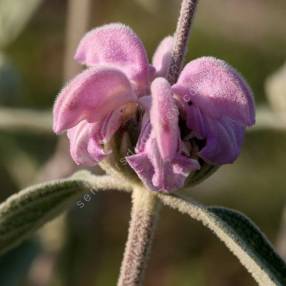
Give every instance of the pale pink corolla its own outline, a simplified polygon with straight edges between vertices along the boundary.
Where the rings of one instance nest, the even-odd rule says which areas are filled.
[[[152,66],[148,61],[147,54],[141,41],[131,29],[121,24],[111,24],[93,30],[84,36],[75,55],[76,60],[86,65],[87,69],[70,82],[62,91],[56,101],[54,109],[54,132],[59,133],[67,130],[71,145],[71,156],[77,164],[93,165],[105,158],[113,150],[106,150],[105,145],[120,128],[131,118],[137,118],[137,126],[141,129],[136,146],[132,155],[126,157],[128,163],[146,186],[152,190],[167,192],[177,190],[183,186],[187,177],[193,172],[198,170],[202,161],[212,165],[219,165],[233,162],[239,154],[243,140],[245,128],[255,123],[255,111],[253,98],[249,87],[239,74],[223,61],[210,57],[203,57],[189,62],[182,71],[176,84],[171,87],[166,78],[171,59],[173,38],[169,36],[160,43],[153,57]]]

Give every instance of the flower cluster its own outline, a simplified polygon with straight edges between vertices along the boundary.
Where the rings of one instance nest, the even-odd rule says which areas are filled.
[[[70,141],[71,158],[78,164],[93,166],[113,152],[105,147],[118,130],[124,127],[129,120],[136,118],[140,132],[133,154],[126,157],[127,162],[147,187],[152,190],[167,192],[177,190],[183,186],[187,177],[200,168],[202,161],[215,166],[233,162],[239,154],[243,140],[245,128],[255,123],[255,109],[252,94],[247,84],[237,72],[223,61],[212,57],[203,57],[192,61],[185,66],[175,84],[171,86],[166,78],[170,63],[173,43],[173,37],[166,37],[159,45],[153,57],[152,64],[149,64],[147,54],[141,41],[131,29],[121,24],[109,24],[93,30],[86,34],[81,41],[75,55],[75,60],[87,66],[87,69],[73,79],[61,92],[56,101],[54,108],[54,132],[59,133],[66,131]]]

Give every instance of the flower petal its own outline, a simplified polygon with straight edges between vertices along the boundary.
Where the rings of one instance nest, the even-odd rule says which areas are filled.
[[[119,23],[115,23],[111,24],[108,24],[92,30],[85,35],[81,41],[74,57],[80,63],[90,66],[94,66],[98,64],[110,64],[120,69],[132,80],[145,87],[147,85],[149,78],[149,71],[151,72],[149,67],[147,54],[143,44],[136,34],[128,27]]]
[[[152,178],[154,174],[154,169],[146,153],[142,152],[134,155],[128,156],[127,155],[126,159],[131,168],[135,171],[138,176],[147,188],[154,191],[154,187],[152,183]]]
[[[177,149],[180,136],[178,124],[178,117],[179,115],[177,106],[175,100],[172,95],[170,85],[165,78],[158,78],[153,81],[151,86],[152,102],[150,114],[150,119],[152,127],[154,131],[155,136],[161,156],[165,160],[172,160],[174,157]]]
[[[107,116],[106,117],[102,123],[101,125],[102,125],[100,129],[100,139],[102,143],[107,143],[118,129],[120,126],[121,125],[122,109],[120,108],[115,111],[111,112],[111,114]]]
[[[120,70],[105,66],[97,66],[99,67],[87,69],[72,80],[61,92],[56,101],[53,112],[53,116],[54,120],[53,124],[53,128],[56,133],[60,133],[66,129],[71,128],[82,120],[86,120],[90,122],[100,121],[108,114],[112,111],[130,102],[135,102],[136,100],[131,88],[130,83],[126,76]]]
[[[93,159],[91,155],[88,153],[87,148],[88,142],[90,138],[90,132],[92,124],[87,123],[89,122],[83,121],[76,126],[68,130],[67,134],[70,141],[70,150],[71,156],[74,161],[77,165],[94,166],[97,162],[97,161]]]
[[[161,76],[165,77],[167,74],[171,60],[173,43],[173,38],[172,36],[168,36],[163,39],[159,44],[154,54],[152,61],[152,63],[156,70],[156,76]]]
[[[183,187],[185,180],[192,170],[193,171],[199,169],[199,165],[197,161],[178,154],[177,154],[172,162],[168,162],[164,161],[161,156],[155,139],[152,134],[145,146],[146,146],[145,151],[138,154],[126,157],[128,163],[134,170],[145,185],[148,188],[154,191],[167,192],[171,192]]]
[[[244,125],[251,126],[255,121],[255,110],[253,97],[250,88],[241,76],[231,67],[223,61],[212,57],[203,57],[190,62],[182,71],[178,80],[177,84],[173,86],[173,91],[182,96],[188,94],[189,99],[205,113],[215,118],[219,118],[227,116]]]
[[[145,113],[142,119],[141,124],[142,124],[140,134],[138,138],[137,143],[135,148],[135,152],[138,153],[143,152],[145,148],[145,145],[148,140],[150,136],[152,127],[151,126],[149,118],[149,116]]]
[[[110,151],[105,151],[103,147],[98,141],[95,137],[91,137],[89,141],[88,140],[87,150],[91,157],[98,162],[102,160],[108,155],[112,152]]]
[[[150,141],[150,148],[151,150],[147,153],[148,157],[151,162],[154,169],[154,174],[152,178],[152,183],[156,191],[165,192],[171,192],[176,190],[184,186],[185,180],[192,171],[199,169],[199,165],[198,162],[192,159],[176,154],[176,156],[172,162],[167,162],[163,161],[160,155],[158,147],[155,140]]]
[[[231,163],[236,160],[240,152],[241,146],[243,142],[245,128],[241,125],[230,119],[225,119],[220,121],[208,119],[207,134],[206,146],[202,148],[199,154],[205,161],[218,165],[224,164]]]
[[[188,177],[191,171],[195,171],[200,169],[200,166],[198,161],[194,159],[189,158],[185,156],[179,155],[177,155],[173,162],[173,171],[176,175],[177,173],[177,178],[179,179],[179,183],[176,183],[181,187],[182,187],[186,178]]]
[[[143,96],[139,98],[138,103],[142,106],[145,111],[150,111],[152,100],[151,96],[149,95],[145,95],[147,96]]]
[[[206,136],[206,121],[204,116],[198,107],[192,105],[186,107],[186,113],[187,127],[192,131],[193,135],[199,139],[204,139]]]

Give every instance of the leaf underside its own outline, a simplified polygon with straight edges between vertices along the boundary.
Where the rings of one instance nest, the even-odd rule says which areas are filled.
[[[0,255],[21,242],[44,224],[64,211],[75,202],[82,193],[89,190],[114,189],[122,189],[126,191],[130,191],[130,187],[112,179],[110,176],[104,176],[96,177],[87,172],[80,172],[68,179],[64,179],[40,184],[27,188],[12,196],[0,205]],[[275,251],[270,243],[254,223],[242,214],[236,211],[220,207],[207,207],[193,201],[188,198],[157,193],[157,197],[165,204],[201,222],[222,240],[226,245],[240,261],[243,266],[250,272],[259,285],[264,286],[286,286],[286,264]]]
[[[78,197],[86,187],[80,180],[61,180],[51,183],[38,185],[26,189],[12,196],[6,201],[0,205],[0,255],[21,242],[45,223],[54,218],[68,208]]]
[[[253,259],[257,261],[264,270],[268,272],[269,276],[279,285],[286,285],[286,264],[282,259],[275,251],[273,247],[265,236],[258,228],[253,222],[244,215],[236,211],[229,209],[218,207],[208,207],[208,211],[213,214],[222,227],[228,230],[229,235],[233,235],[233,239],[237,239],[237,243],[240,243],[242,248],[244,248]]]
[[[31,186],[13,195],[0,205],[0,254],[4,253],[16,246],[31,235],[42,226],[49,221],[53,219],[73,205],[76,201],[84,192],[91,191],[113,190],[115,189],[123,191],[130,192],[131,189],[129,185],[122,181],[106,175],[96,176],[87,171],[79,171],[72,176],[66,179],[57,180]]]
[[[220,207],[206,207],[193,201],[188,198],[176,197],[175,196],[159,194],[158,196],[163,203],[188,215],[201,222],[215,234],[230,250],[240,261],[243,266],[248,270],[260,286],[273,286],[277,285],[282,286],[286,286],[286,265],[282,258],[276,253],[273,247],[267,239],[253,222],[244,215],[236,211]]]

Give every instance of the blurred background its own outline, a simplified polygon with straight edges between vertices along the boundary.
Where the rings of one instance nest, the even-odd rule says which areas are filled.
[[[111,22],[121,22],[131,26],[143,41],[150,57],[161,39],[174,32],[180,4],[180,0],[69,0],[0,0],[0,201],[30,184],[71,174],[77,167],[69,160],[66,138],[57,138],[50,130],[50,111],[57,94],[65,82],[81,69],[71,59],[78,41],[84,32],[92,27]],[[205,55],[215,56],[224,59],[241,72],[253,89],[258,108],[257,126],[247,134],[241,156],[235,164],[223,167],[204,183],[190,190],[189,195],[206,204],[220,205],[240,210],[249,216],[266,234],[282,255],[286,256],[286,210],[283,217],[283,210],[286,205],[286,68],[284,64],[286,60],[286,0],[250,0],[200,0],[189,45],[188,60]],[[127,235],[130,206],[130,198],[127,194],[113,192],[95,195],[82,209],[76,206],[68,213],[44,227],[32,238],[0,258],[0,286],[72,286],[115,285]],[[237,260],[215,236],[196,222],[165,207],[162,212],[155,238],[151,259],[146,275],[146,285],[175,286],[216,286],[257,285]]]

